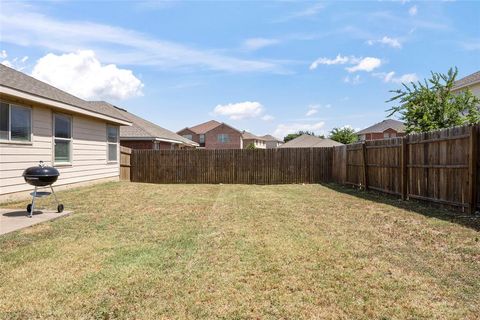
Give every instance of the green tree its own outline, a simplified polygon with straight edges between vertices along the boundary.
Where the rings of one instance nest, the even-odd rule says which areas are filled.
[[[480,122],[480,113],[479,108],[480,100],[472,94],[470,90],[464,90],[460,92],[453,93],[452,90],[458,72],[457,68],[453,69],[451,68],[447,74],[436,73],[432,72],[430,80],[425,79],[423,83],[419,81],[418,83],[411,82],[410,85],[403,84],[403,89],[394,90],[390,91],[396,95],[386,102],[395,102],[398,104],[386,111],[390,111],[389,117],[397,113],[401,115],[401,119],[405,122],[407,133],[416,132],[423,132],[450,127],[458,125],[473,124]]]
[[[346,126],[345,127],[339,128],[333,128],[330,134],[329,138],[333,140],[344,144],[348,144],[356,142],[358,140],[358,136],[356,134],[354,129],[350,127]]]
[[[247,145],[246,148],[247,149],[252,150],[257,149],[257,148],[254,143],[251,143]]]
[[[315,133],[312,131],[303,131],[301,130],[295,133],[289,134],[283,138],[285,143],[298,137],[304,134],[311,135],[311,136],[315,136]]]

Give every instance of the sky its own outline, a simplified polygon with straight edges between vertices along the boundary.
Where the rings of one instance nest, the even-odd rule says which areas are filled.
[[[87,100],[105,100],[173,131],[214,119],[258,135],[273,134],[280,138],[299,129],[326,135],[334,128],[348,126],[361,129],[385,119],[392,104],[386,102],[402,84],[425,79],[431,71],[446,73],[450,67],[458,67],[459,78],[480,70],[480,1],[345,1],[323,2],[289,1],[71,1],[63,0],[20,2],[0,0],[0,62]]]

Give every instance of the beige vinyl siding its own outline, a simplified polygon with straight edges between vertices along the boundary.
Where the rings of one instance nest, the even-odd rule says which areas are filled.
[[[72,163],[68,165],[56,165],[61,174],[55,185],[64,185],[119,176],[119,163],[107,163],[106,123],[98,119],[72,115]],[[52,128],[54,111],[46,107],[34,106],[32,110],[32,143],[26,144],[0,143],[0,195],[29,190],[33,187],[25,183],[22,174],[25,168],[37,165],[39,161],[43,161],[48,165],[52,165],[53,157]]]

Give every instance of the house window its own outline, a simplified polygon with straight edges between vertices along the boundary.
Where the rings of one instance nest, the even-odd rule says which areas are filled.
[[[192,140],[192,135],[191,134],[187,134],[182,136],[187,139]]]
[[[107,135],[108,155],[108,161],[111,162],[116,162],[117,160],[118,137],[118,127],[114,126],[107,125]]]
[[[366,139],[366,135],[363,134],[359,136],[359,140],[361,141],[365,141]]]
[[[32,125],[31,120],[31,108],[0,102],[0,140],[19,141],[31,141],[31,129]]]
[[[228,134],[218,134],[217,137],[217,141],[221,143],[227,143],[231,140],[230,139]]]
[[[205,142],[205,136],[204,134],[200,134],[199,137],[199,142],[200,144],[204,144]]]
[[[58,114],[54,114],[54,129],[53,127],[54,134],[54,163],[71,163],[71,159],[72,129],[72,119],[70,116]]]

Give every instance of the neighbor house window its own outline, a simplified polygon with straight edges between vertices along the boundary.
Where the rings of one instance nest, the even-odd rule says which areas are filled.
[[[72,119],[70,116],[58,114],[54,114],[54,119],[54,163],[71,163],[72,135]]]
[[[192,140],[192,135],[191,134],[187,134],[182,136],[187,139]]]
[[[19,141],[31,141],[31,129],[32,125],[31,120],[31,108],[0,102],[0,140]]]
[[[205,136],[204,134],[200,134],[199,137],[199,142],[200,144],[204,144],[205,142]]]
[[[217,137],[217,141],[221,143],[227,143],[231,140],[230,139],[228,134],[218,134]]]
[[[107,128],[107,134],[108,154],[108,161],[111,162],[115,162],[117,161],[117,157],[118,137],[118,127],[108,125]]]

